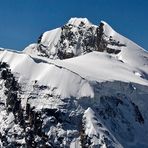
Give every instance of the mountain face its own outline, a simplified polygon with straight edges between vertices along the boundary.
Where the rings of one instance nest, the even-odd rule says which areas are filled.
[[[107,23],[103,21],[97,26],[92,24],[85,18],[71,18],[67,24],[59,28],[43,33],[38,39],[36,43],[30,45],[20,52],[6,49],[0,49],[0,140],[0,147],[5,148],[64,148],[139,148],[148,148],[148,112],[147,108],[148,104],[148,52],[133,42],[114,31]]]
[[[29,53],[35,48],[35,52],[37,52],[37,55],[48,57],[51,59],[64,59],[71,58],[76,56],[81,55],[94,51],[98,51],[102,52],[105,51],[109,53],[117,54],[121,51],[117,47],[127,46],[123,43],[119,43],[121,42],[113,39],[112,36],[107,36],[104,31],[106,24],[105,22],[101,22],[99,26],[100,27],[91,24],[87,19],[83,19],[71,18],[68,23],[60,28],[58,28],[54,30],[46,32],[40,36],[38,40],[38,44],[34,45],[32,50],[30,47],[25,49],[26,52]],[[115,46],[116,48],[113,47]]]

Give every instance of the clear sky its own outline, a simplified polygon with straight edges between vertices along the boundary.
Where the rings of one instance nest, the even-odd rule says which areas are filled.
[[[2,47],[20,50],[24,49],[27,45],[31,43],[36,42],[41,33],[46,31],[63,25],[72,17],[85,17],[89,19],[92,23],[97,24],[102,20],[103,20],[110,24],[116,31],[129,38],[144,48],[148,50],[148,0],[0,0],[0,47]]]

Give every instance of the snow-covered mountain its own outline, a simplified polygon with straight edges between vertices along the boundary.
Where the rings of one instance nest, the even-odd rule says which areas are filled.
[[[0,141],[0,147],[20,147],[59,148],[82,148],[118,148],[122,147],[129,148],[148,148],[148,112],[147,108],[148,104],[148,52],[143,49],[135,43],[119,34],[110,27],[106,22],[102,21],[98,26],[94,25],[85,18],[71,18],[65,26],[43,33],[39,38],[37,42],[30,45],[20,52],[4,49],[0,49]]]

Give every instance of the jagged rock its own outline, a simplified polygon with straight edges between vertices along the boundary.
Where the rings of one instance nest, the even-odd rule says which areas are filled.
[[[72,58],[76,56],[85,54],[94,51],[102,52],[106,52],[110,54],[117,54],[121,52],[120,48],[127,45],[123,44],[125,43],[121,43],[117,40],[113,39],[113,37],[111,36],[107,36],[104,32],[105,28],[103,27],[105,26],[104,22],[102,22],[97,26],[91,24],[88,20],[83,19],[81,20],[76,23],[73,20],[68,22],[68,23],[57,30],[49,31],[49,39],[50,37],[50,32],[52,36],[52,33],[56,32],[57,35],[58,33],[58,40],[54,43],[48,41],[47,34],[48,32],[43,33],[38,39],[37,44],[38,44],[36,49],[34,50],[38,51],[38,55],[41,56],[47,57],[53,59],[63,59]],[[30,48],[26,48],[27,52],[32,52],[28,50],[33,50]],[[111,48],[107,46],[111,46],[113,48]]]

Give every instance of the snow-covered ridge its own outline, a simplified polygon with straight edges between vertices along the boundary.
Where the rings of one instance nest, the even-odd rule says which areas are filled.
[[[85,134],[89,137],[91,138],[92,146],[96,146],[99,145],[103,147],[107,147],[111,146],[111,145],[115,147],[122,148],[122,147],[115,138],[107,129],[100,120],[98,120],[96,116],[94,111],[89,107],[87,110],[86,109],[83,116],[83,120],[85,127],[84,126],[85,132]],[[108,140],[103,140],[106,138]],[[107,141],[109,142],[106,142]]]
[[[102,20],[99,26],[92,25],[86,18],[72,18],[68,23],[60,28],[45,32],[39,37],[38,42],[30,45],[20,52],[6,49],[0,49],[0,140],[0,147],[68,147],[72,148],[91,147],[97,147],[104,148],[113,147],[118,148],[122,147],[129,148],[148,148],[148,112],[147,108],[148,102],[148,53],[139,46],[121,35],[112,29],[112,27]]]
[[[80,18],[74,17],[76,18],[71,18],[68,22],[67,24],[71,24],[75,26],[79,26],[81,22],[83,22],[85,26],[91,26],[93,24],[86,18]]]
[[[138,83],[144,85],[148,85],[147,74],[147,67],[146,62],[145,60],[141,61],[144,63],[138,63],[138,67],[137,65],[132,65],[131,67],[131,63],[125,63],[120,61],[117,57],[111,56],[106,53],[94,52],[81,56],[74,58],[63,60],[51,60],[47,58],[35,57],[29,56],[23,53],[16,54],[16,53],[9,51],[5,51],[1,53],[0,57],[2,61],[6,62],[11,65],[12,69],[16,72],[18,72],[22,75],[26,76],[26,78],[32,81],[37,80],[42,82],[42,83],[46,82],[46,85],[50,84],[50,80],[48,83],[48,78],[44,76],[46,75],[50,75],[52,71],[48,71],[47,68],[43,69],[44,67],[38,65],[42,65],[42,63],[46,63],[46,65],[50,67],[52,65],[66,70],[77,75],[83,79],[90,81],[104,82],[107,81],[118,81],[129,82]],[[21,68],[21,64],[26,65],[23,70]],[[15,61],[19,61],[19,63],[17,62]],[[130,61],[128,62],[131,62],[131,58]],[[44,73],[42,72],[45,71]]]
[[[118,54],[118,55],[122,52],[125,56],[129,56],[129,60],[131,58],[130,55],[140,51],[145,50],[130,40],[116,32],[110,25],[103,21],[102,20],[99,26],[94,25],[87,20],[89,19],[83,18],[71,18],[66,25],[65,25],[60,28],[55,29],[44,33],[39,37],[38,42],[38,43],[32,45],[25,48],[24,52],[31,55],[35,55],[47,57],[51,59],[64,59],[73,57],[85,54],[89,52],[96,51],[98,51],[103,52],[103,51],[114,54]]]

